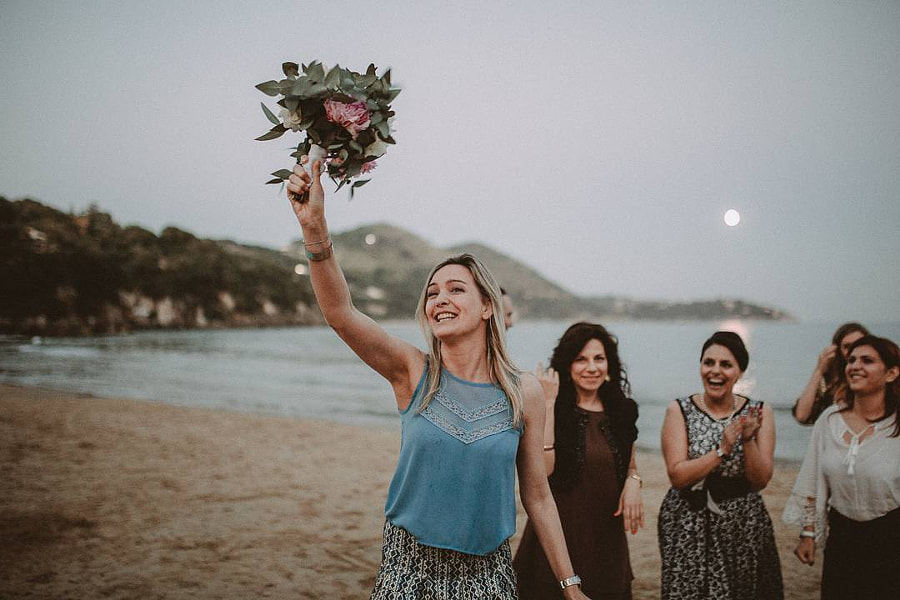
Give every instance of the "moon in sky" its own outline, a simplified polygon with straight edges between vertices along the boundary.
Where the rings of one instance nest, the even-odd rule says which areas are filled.
[[[736,209],[730,209],[725,212],[724,217],[724,221],[727,226],[732,227],[737,226],[740,222],[741,218],[740,214]]]

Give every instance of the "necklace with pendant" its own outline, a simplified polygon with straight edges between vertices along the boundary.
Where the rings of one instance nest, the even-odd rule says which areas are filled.
[[[731,421],[737,411],[737,396],[733,396],[733,401],[732,412],[727,416],[722,418],[718,418],[713,415],[707,404],[705,400],[705,394],[700,394],[700,402],[704,411],[715,421],[721,423],[727,423]]]

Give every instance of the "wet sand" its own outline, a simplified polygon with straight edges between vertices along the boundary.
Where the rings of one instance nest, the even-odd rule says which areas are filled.
[[[379,564],[384,501],[399,445],[399,431],[242,414],[0,385],[0,598],[243,598],[366,599]],[[645,529],[630,537],[635,599],[659,598],[659,562],[655,517],[668,484],[662,459],[657,453],[640,452],[637,461],[645,482],[644,495],[648,516]],[[804,567],[792,555],[797,532],[780,523],[781,510],[793,484],[797,465],[778,463],[774,479],[764,494],[776,528],[787,599],[818,598],[821,554],[815,568]],[[520,510],[518,532],[524,526],[524,513]]]

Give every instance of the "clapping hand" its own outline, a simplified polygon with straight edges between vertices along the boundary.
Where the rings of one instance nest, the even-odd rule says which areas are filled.
[[[754,439],[761,426],[763,415],[762,410],[760,406],[757,406],[748,408],[748,414],[740,418],[739,422],[741,426],[741,437],[744,442]]]
[[[726,454],[730,455],[737,440],[742,433],[742,423],[741,419],[735,419],[726,425],[723,431],[721,440],[719,445]]]

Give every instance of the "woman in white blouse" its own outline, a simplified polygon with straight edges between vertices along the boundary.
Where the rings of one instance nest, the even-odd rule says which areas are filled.
[[[846,366],[847,391],[843,401],[826,409],[815,425],[809,447],[784,516],[784,521],[803,525],[795,554],[802,563],[813,565],[816,545],[828,540],[824,558],[821,598],[825,600],[897,598],[900,593],[900,348],[891,340],[868,335],[851,345]]]

